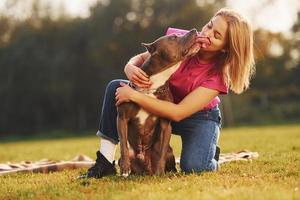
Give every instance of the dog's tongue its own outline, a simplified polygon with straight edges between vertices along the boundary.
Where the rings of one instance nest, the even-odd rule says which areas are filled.
[[[196,53],[202,48],[207,48],[211,43],[208,37],[204,36],[201,36],[199,33],[198,36],[197,36],[195,41],[191,48],[189,50],[189,55],[192,55]]]
[[[191,55],[195,54],[196,53],[200,50],[201,46],[201,44],[199,43],[194,43],[196,44],[192,44],[194,45],[190,48],[189,53]]]
[[[198,35],[197,39],[197,43],[200,43],[201,44],[201,48],[207,48],[211,43],[208,37],[204,36]]]

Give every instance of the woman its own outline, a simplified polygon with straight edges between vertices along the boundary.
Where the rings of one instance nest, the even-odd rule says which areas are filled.
[[[249,22],[236,12],[228,9],[221,9],[215,15],[201,30],[200,35],[208,37],[211,45],[201,44],[201,48],[197,54],[184,62],[174,74],[170,77],[169,82],[170,89],[174,99],[174,103],[155,99],[138,92],[129,87],[123,79],[120,88],[120,80],[111,81],[107,86],[101,116],[100,128],[97,135],[101,137],[100,146],[100,151],[97,152],[97,157],[96,164],[89,169],[85,177],[93,177],[97,178],[116,173],[113,160],[118,139],[118,134],[116,128],[116,110],[115,106],[125,102],[132,101],[138,104],[143,108],[148,111],[162,117],[168,118],[172,120],[172,132],[180,135],[182,140],[182,147],[180,164],[181,170],[188,173],[191,172],[214,171],[218,168],[218,149],[217,144],[220,132],[221,119],[218,104],[220,103],[219,94],[227,94],[229,89],[238,94],[246,90],[249,86],[249,82],[254,70],[253,45],[253,34]],[[151,84],[148,77],[139,67],[148,57],[150,53],[146,52],[138,55],[130,59],[126,65],[124,70],[129,80],[139,87],[149,87]],[[199,37],[199,43],[201,43],[201,37]]]

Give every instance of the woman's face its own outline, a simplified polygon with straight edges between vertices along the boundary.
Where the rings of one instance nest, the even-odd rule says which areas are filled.
[[[203,27],[200,33],[200,35],[205,36],[209,38],[211,43],[207,48],[202,48],[203,51],[211,51],[209,52],[215,51],[219,51],[225,49],[225,46],[227,42],[227,31],[228,27],[227,23],[223,17],[219,16],[215,16]]]

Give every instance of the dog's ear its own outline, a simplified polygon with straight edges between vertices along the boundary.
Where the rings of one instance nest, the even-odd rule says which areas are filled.
[[[147,50],[150,54],[154,53],[156,49],[156,47],[154,43],[141,43]]]

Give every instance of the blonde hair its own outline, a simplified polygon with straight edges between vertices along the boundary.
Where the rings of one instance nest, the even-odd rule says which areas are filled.
[[[227,38],[226,50],[222,67],[223,80],[229,87],[232,91],[238,94],[243,92],[248,88],[250,84],[250,80],[252,76],[255,72],[255,66],[253,48],[253,35],[252,28],[249,22],[238,13],[234,11],[227,8],[223,8],[214,15],[223,17],[227,23],[228,27]]]

